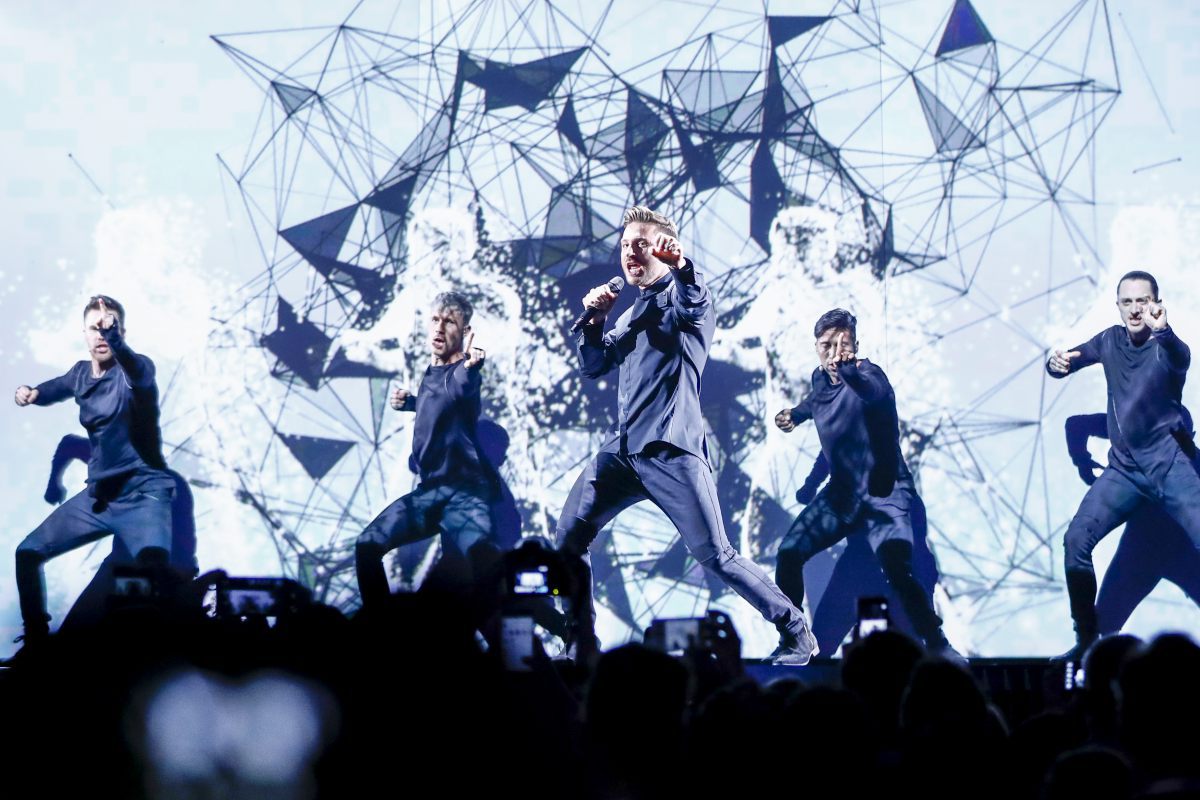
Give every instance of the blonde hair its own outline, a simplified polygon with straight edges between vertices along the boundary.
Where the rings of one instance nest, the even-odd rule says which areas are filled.
[[[673,237],[679,238],[678,228],[671,219],[647,207],[637,206],[632,206],[624,212],[621,226],[625,227],[633,223],[649,223],[654,224],[662,228]]]

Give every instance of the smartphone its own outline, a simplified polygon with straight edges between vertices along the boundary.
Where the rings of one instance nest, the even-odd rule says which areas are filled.
[[[708,632],[708,626],[705,618],[658,618],[653,620],[644,635],[644,642],[647,646],[668,654],[677,655],[683,654],[690,646],[701,646]]]
[[[534,622],[532,616],[503,616],[502,620],[501,641],[501,656],[506,670],[517,672],[528,672],[532,670],[527,660],[533,656]]]
[[[856,605],[858,609],[855,633],[855,639],[862,639],[874,632],[888,629],[890,621],[887,598],[879,596],[859,597]]]

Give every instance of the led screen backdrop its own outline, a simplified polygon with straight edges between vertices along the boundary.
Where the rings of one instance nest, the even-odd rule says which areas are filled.
[[[986,654],[1049,652],[1070,643],[1060,540],[1084,488],[1066,454],[1063,419],[1105,407],[1099,375],[1050,383],[1041,369],[1048,347],[1073,344],[1116,320],[1109,284],[1126,268],[1110,239],[1119,220],[1102,219],[1106,121],[1121,108],[1129,76],[1116,39],[1123,19],[1104,2],[1061,3],[1015,25],[1005,5],[960,1],[919,3],[663,4],[648,12],[626,3],[582,7],[566,3],[364,4],[334,23],[215,34],[209,45],[256,111],[226,136],[213,168],[240,258],[216,288],[188,284],[205,311],[204,346],[171,363],[163,423],[171,461],[196,487],[204,563],[299,578],[334,606],[356,608],[352,541],[382,506],[414,484],[408,465],[411,418],[385,406],[390,386],[416,387],[427,361],[422,316],[437,291],[459,288],[476,303],[476,344],[486,348],[485,414],[507,444],[502,473],[518,502],[524,535],[551,536],[567,490],[597,446],[615,408],[615,380],[583,381],[565,332],[585,291],[615,275],[621,211],[636,201],[676,218],[685,246],[717,296],[719,318],[702,397],[726,529],[741,550],[769,569],[819,447],[811,424],[785,436],[769,420],[805,395],[813,367],[812,323],[823,310],[842,305],[859,315],[862,352],[887,369],[898,396],[904,447],[928,508],[929,542],[942,572],[935,598],[960,648]],[[609,645],[636,635],[654,616],[691,616],[714,603],[734,613],[751,655],[771,649],[774,631],[691,560],[661,512],[646,503],[623,514],[594,545],[601,638]],[[391,565],[394,586],[416,586],[438,554],[432,541],[399,550]],[[1145,627],[1195,626],[1197,613],[1181,594],[1158,593]],[[810,603],[818,597],[840,547],[812,565]],[[1183,276],[1161,276],[1167,293],[1180,299]],[[146,332],[134,344],[156,356]]]

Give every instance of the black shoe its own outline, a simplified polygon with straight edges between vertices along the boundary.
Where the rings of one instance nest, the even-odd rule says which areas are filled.
[[[1068,662],[1074,663],[1077,667],[1081,665],[1085,654],[1098,639],[1098,634],[1090,631],[1080,632],[1077,625],[1076,632],[1076,645],[1064,653],[1051,658],[1051,662],[1055,664],[1064,664]]]
[[[808,626],[804,626],[798,633],[786,632],[781,633],[780,643],[769,657],[770,662],[774,665],[793,666],[803,666],[808,664],[812,657],[820,651],[817,642]]]

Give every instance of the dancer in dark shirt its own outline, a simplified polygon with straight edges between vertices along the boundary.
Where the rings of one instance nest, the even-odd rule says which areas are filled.
[[[809,419],[815,422],[823,453],[830,466],[830,481],[798,517],[780,544],[776,577],[778,584],[798,606],[804,599],[803,565],[813,556],[850,535],[865,535],[912,625],[931,651],[960,659],[947,640],[928,594],[913,574],[913,535],[911,512],[917,497],[914,481],[900,451],[895,395],[884,371],[867,359],[857,359],[856,318],[844,309],[834,309],[819,317],[814,329],[816,351],[821,364],[812,375],[812,392],[795,408],[782,410],[774,421],[786,433]]]
[[[1123,323],[1107,329],[1068,352],[1055,351],[1045,366],[1051,377],[1060,378],[1097,363],[1103,366],[1108,389],[1107,424],[1110,447],[1107,467],[1087,492],[1069,526],[1064,539],[1067,590],[1076,633],[1076,645],[1062,657],[1077,662],[1099,633],[1095,604],[1097,588],[1092,553],[1098,542],[1135,513],[1145,501],[1156,502],[1178,523],[1195,548],[1200,548],[1200,478],[1193,464],[1195,448],[1184,421],[1182,391],[1190,361],[1190,350],[1170,328],[1155,277],[1141,270],[1124,274],[1117,286],[1117,306]]]
[[[1196,603],[1200,604],[1200,553],[1177,523],[1156,503],[1146,503],[1129,519],[1100,585],[1096,601],[1098,632],[1102,635],[1119,632],[1135,609],[1163,579],[1173,582]],[[1065,427],[1068,451],[1084,482],[1091,487],[1097,480],[1095,470],[1100,466],[1091,458],[1086,444],[1090,437],[1107,438],[1107,414],[1099,413],[1073,416],[1067,419]],[[1192,434],[1191,416],[1184,407],[1183,418],[1187,433]]]
[[[413,457],[420,480],[415,490],[397,499],[369,524],[356,543],[356,570],[363,606],[369,608],[388,598],[390,591],[382,558],[394,548],[441,533],[443,546],[464,569],[458,590],[470,595],[481,577],[495,566],[500,553],[492,538],[491,508],[499,481],[478,440],[477,425],[481,411],[481,379],[479,370],[485,358],[483,350],[472,346],[474,335],[469,326],[473,311],[470,301],[454,291],[437,295],[430,313],[430,340],[431,360],[416,395],[394,388],[389,399],[393,409],[416,412],[412,444]]]
[[[571,489],[558,523],[559,546],[578,568],[588,607],[580,617],[579,646],[583,653],[596,646],[588,548],[601,529],[624,509],[646,498],[659,507],[676,527],[696,561],[719,576],[778,628],[781,638],[772,660],[787,664],[806,664],[817,647],[804,617],[762,570],[732,548],[724,530],[706,446],[699,396],[702,375],[715,328],[714,300],[693,262],[684,257],[674,222],[648,209],[636,206],[624,213],[620,260],[627,282],[638,289],[638,297],[607,334],[603,332],[604,319],[617,297],[607,286],[596,287],[584,299],[584,305],[597,313],[578,332],[576,342],[584,377],[596,379],[619,367],[617,421],[610,435]]]
[[[14,393],[17,406],[48,405],[74,398],[80,409],[80,422],[87,431],[91,449],[87,488],[64,503],[18,545],[16,553],[16,580],[27,645],[34,645],[49,633],[42,568],[45,561],[110,534],[115,535],[124,551],[143,563],[165,565],[169,557],[171,538],[171,507],[175,483],[162,459],[157,386],[153,361],[134,352],[125,340],[125,311],[113,298],[99,295],[91,299],[84,309],[84,333],[91,360],[77,362],[66,374],[33,387],[21,386]]]

